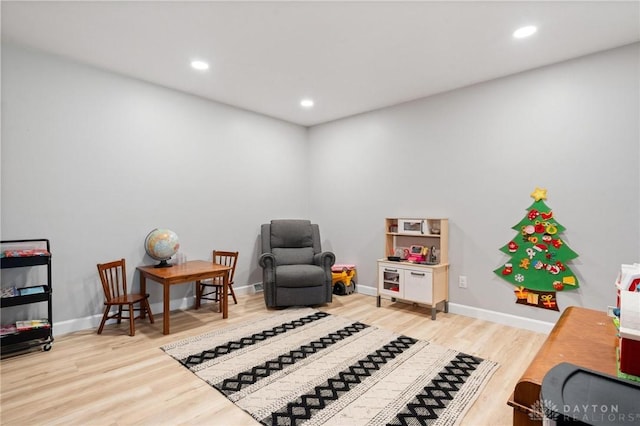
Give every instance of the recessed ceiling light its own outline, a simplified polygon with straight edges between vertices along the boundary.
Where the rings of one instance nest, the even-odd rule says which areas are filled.
[[[206,70],[209,68],[209,64],[206,62],[199,60],[195,60],[191,62],[191,67],[197,70]]]
[[[311,99],[307,99],[309,98],[301,100],[300,105],[305,108],[310,108],[314,106],[314,101]]]
[[[537,27],[533,26],[525,26],[518,29],[513,33],[513,37],[518,38],[525,38],[530,36],[537,32]]]

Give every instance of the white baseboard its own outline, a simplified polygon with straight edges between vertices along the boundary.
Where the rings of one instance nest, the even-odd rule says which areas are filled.
[[[515,315],[497,312],[475,307],[453,303],[449,303],[449,312],[452,313],[514,327],[547,334],[550,332],[554,325],[553,323],[521,317]],[[377,296],[377,289],[373,287],[357,285],[355,290],[359,293],[373,296]]]
[[[95,315],[86,317],[56,322],[53,323],[53,331],[54,337],[60,335],[82,330],[91,329],[97,329],[104,314],[100,313]],[[185,310],[194,306],[194,296],[188,296],[181,299],[173,299],[170,303],[170,310]],[[253,284],[245,286],[234,286],[234,290],[237,295],[255,294]],[[163,313],[163,302],[151,303],[151,310],[154,314],[154,316]],[[116,320],[110,320],[105,324],[112,324]]]
[[[377,296],[377,288],[375,287],[365,286],[357,284],[356,285],[355,291],[358,293],[367,295],[372,296]]]
[[[548,334],[554,326],[553,323],[497,312],[475,307],[453,303],[449,303],[449,312],[470,317],[537,332]],[[64,321],[56,322],[53,323],[54,336],[81,330],[89,329],[93,328],[97,330],[101,320],[102,314],[97,314],[92,316]],[[188,309],[194,305],[193,295],[179,299],[171,300],[170,307],[171,310]],[[377,290],[375,287],[365,286],[357,284],[356,289],[357,293],[373,296],[377,296]],[[233,286],[237,295],[255,294],[254,285],[250,284],[245,286],[239,287]],[[151,309],[156,315],[163,312],[163,302],[151,303]]]
[[[474,318],[509,326],[546,334],[550,332],[554,325],[553,323],[513,315],[460,304],[453,303],[449,303],[449,312]]]

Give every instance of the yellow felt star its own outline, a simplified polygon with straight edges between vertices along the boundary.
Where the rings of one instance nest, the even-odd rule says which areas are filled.
[[[542,188],[536,187],[535,190],[529,195],[535,199],[535,201],[539,201],[542,199],[546,199],[546,194],[547,190]]]

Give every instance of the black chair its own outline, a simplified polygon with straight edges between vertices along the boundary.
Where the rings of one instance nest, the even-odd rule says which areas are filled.
[[[264,296],[267,307],[306,306],[328,303],[332,301],[332,278],[331,267],[335,262],[335,255],[331,252],[322,252],[319,228],[317,224],[312,224],[307,220],[273,220],[268,224],[263,224],[261,228],[262,254],[259,259],[259,263],[263,270],[263,280]]]

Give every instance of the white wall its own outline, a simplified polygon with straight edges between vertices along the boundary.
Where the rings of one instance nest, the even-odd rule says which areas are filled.
[[[240,254],[236,280],[238,286],[261,281],[261,271],[256,262],[260,224],[277,217],[307,217],[307,180],[299,178],[307,173],[305,128],[39,53],[8,45],[2,45],[2,239],[50,238],[53,252],[54,321],[59,322],[101,314],[103,298],[95,264],[125,257],[127,261],[129,280],[139,287],[135,266],[154,262],[145,255],[142,243],[148,232],[157,227],[168,227],[179,235],[182,248],[188,259],[210,259],[212,248],[238,250]],[[193,294],[193,286],[174,286],[171,297],[178,300]],[[149,284],[152,302],[161,302],[161,286]]]
[[[376,259],[383,256],[385,216],[441,216],[450,218],[451,303],[553,322],[559,314],[514,304],[512,287],[491,272],[508,259],[498,250],[515,235],[510,228],[520,220],[533,200],[528,196],[537,185],[548,189],[548,204],[566,229],[563,239],[581,256],[570,264],[583,283],[580,291],[558,295],[561,308],[574,304],[601,309],[615,301],[612,283],[620,263],[640,260],[640,223],[639,44],[622,48],[307,129],[61,59],[13,46],[2,46],[2,146],[1,239],[50,237],[54,254],[54,321],[63,323],[100,314],[102,301],[95,263],[125,257],[129,263],[129,278],[138,286],[134,266],[151,262],[142,249],[142,240],[153,227],[169,227],[177,232],[188,259],[209,258],[212,248],[237,249],[241,254],[236,282],[240,286],[261,281],[261,271],[257,265],[259,224],[276,217],[308,217],[320,224],[325,249],[335,250],[338,262],[358,265],[359,286],[375,287]],[[174,302],[193,295],[191,286],[177,286],[171,291]],[[469,277],[468,290],[457,289],[457,277],[462,273]],[[159,286],[150,285],[153,303],[161,300]]]
[[[450,296],[452,303],[553,322],[559,314],[516,304],[511,285],[491,272],[509,259],[498,250],[517,234],[510,228],[520,221],[533,200],[529,195],[537,185],[548,190],[547,204],[566,230],[562,237],[580,256],[569,265],[582,281],[580,290],[558,294],[559,306],[579,305],[602,310],[616,301],[612,284],[621,263],[639,262],[640,216],[639,45],[636,44],[376,111],[314,127],[310,131],[310,144],[312,195],[310,211],[330,238],[339,263],[357,263],[360,285],[376,286],[376,259],[384,256],[384,217],[450,217]],[[460,274],[468,275],[468,290],[457,288]]]

